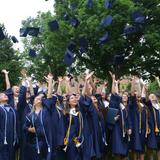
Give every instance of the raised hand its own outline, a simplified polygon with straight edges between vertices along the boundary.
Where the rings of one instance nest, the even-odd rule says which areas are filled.
[[[8,71],[4,69],[3,68],[2,73],[7,74],[10,72]]]
[[[93,70],[92,72],[86,75],[85,80],[88,80],[93,76],[94,72]]]
[[[109,73],[112,79],[115,79],[115,74],[113,74],[110,70]]]
[[[27,71],[24,69],[22,69],[21,72],[22,77],[26,78],[27,76]]]

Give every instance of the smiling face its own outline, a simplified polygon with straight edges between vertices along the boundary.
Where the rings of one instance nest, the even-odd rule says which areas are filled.
[[[8,99],[8,96],[6,94],[2,93],[0,93],[0,103],[7,103]]]
[[[75,107],[78,103],[78,99],[77,99],[76,95],[71,95],[69,98],[68,104],[72,107],[71,108]]]
[[[13,93],[15,97],[18,97],[19,93],[19,87],[17,86],[13,86],[12,89]]]

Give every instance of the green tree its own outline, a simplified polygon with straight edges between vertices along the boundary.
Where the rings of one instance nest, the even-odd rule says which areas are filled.
[[[2,40],[0,40],[0,83],[0,90],[4,90],[5,89],[4,76],[2,72],[1,74],[2,69],[5,69],[9,71],[11,73],[9,74],[10,80],[12,85],[17,84],[19,79],[18,79],[20,71],[21,65],[19,57],[19,52],[13,49],[13,43],[11,41],[11,37],[6,33],[4,25],[0,25],[0,28],[1,26],[5,35],[5,38]]]
[[[54,15],[50,14],[39,13],[35,19],[27,20],[23,24],[24,26],[29,25],[33,26],[37,25],[41,27],[43,32],[38,38],[31,38],[28,44],[35,47],[39,52],[39,58],[32,61],[35,68],[39,73],[43,73],[47,66],[50,65],[52,70],[56,75],[63,74],[65,71],[66,67],[63,63],[63,57],[66,49],[70,42],[74,42],[76,46],[73,51],[76,57],[76,61],[73,65],[74,70],[78,71],[87,68],[94,70],[97,75],[102,78],[106,78],[106,73],[110,70],[114,70],[120,76],[124,74],[133,73],[144,75],[151,73],[157,75],[160,73],[159,66],[160,42],[156,40],[160,38],[160,24],[159,17],[160,13],[159,0],[149,1],[151,0],[143,0],[139,1],[133,0],[110,0],[110,6],[107,10],[104,6],[104,0],[93,0],[93,6],[87,7],[87,0],[56,0],[54,5],[55,13]],[[86,37],[88,41],[88,46],[84,53],[80,55],[80,46],[79,39],[82,37]],[[59,31],[51,32],[48,27],[48,22],[55,19],[59,22]],[[101,27],[100,24],[103,18],[109,15],[113,16],[113,22],[108,27]],[[144,22],[136,23],[132,15],[136,11],[142,13],[142,16],[145,16]],[[113,66],[113,57],[117,54],[125,57],[123,61],[120,65]],[[101,45],[99,43],[99,38],[106,33],[108,31],[109,38],[108,43]],[[136,30],[124,36],[124,28],[129,25],[136,28]],[[75,16],[80,23],[77,27],[73,27],[70,22]],[[63,15],[68,14],[68,21]]]

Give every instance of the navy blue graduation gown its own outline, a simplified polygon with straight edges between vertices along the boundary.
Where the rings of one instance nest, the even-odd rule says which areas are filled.
[[[68,143],[66,152],[67,156],[67,160],[81,160],[81,147],[79,147],[77,148],[74,142],[74,138],[77,137],[78,137],[79,129],[80,125],[79,120],[79,116],[71,115],[72,117],[72,121],[70,130]],[[67,120],[67,128],[66,133],[67,135],[68,126],[69,128],[70,115],[69,115],[66,120]]]
[[[146,139],[146,109],[145,107],[142,108],[141,115],[141,122],[142,126],[141,127],[141,131],[140,128],[140,112],[139,114],[137,103],[136,96],[132,96],[134,97],[130,97],[129,106],[129,115],[131,119],[132,125],[132,131],[130,145],[130,149],[138,152],[144,153],[145,149]]]
[[[90,160],[92,156],[96,155],[95,154],[93,150],[93,144],[92,131],[92,127],[91,122],[92,124],[91,117],[93,111],[92,100],[88,97],[81,96],[79,102],[79,107],[82,114],[83,120],[83,133],[84,141],[82,145],[82,156],[83,160]]]
[[[111,143],[112,153],[115,154],[121,155],[123,156],[127,156],[128,152],[128,138],[126,132],[126,131],[128,128],[127,124],[130,124],[126,121],[128,121],[128,115],[127,110],[126,108],[122,110],[120,107],[121,97],[116,94],[112,94],[111,97],[109,107],[114,108],[119,110],[118,115],[120,115],[120,116],[113,126],[112,125],[111,139]],[[124,126],[122,127],[122,117],[124,121]],[[121,129],[124,128],[125,135],[123,135],[123,129]]]
[[[8,105],[9,107],[9,111],[2,107],[0,107],[0,160],[15,160],[15,147],[17,140],[17,134],[18,130],[17,129],[18,125],[17,122],[17,118],[16,111]],[[5,132],[6,134],[6,141],[5,138]],[[6,124],[6,128],[5,126]]]
[[[148,116],[148,120],[150,131],[150,133],[147,138],[147,147],[151,149],[159,150],[160,148],[160,110],[157,109],[153,107],[150,101],[148,102],[147,103],[149,109]],[[157,126],[159,130],[159,131],[157,134],[155,131],[155,126],[156,128],[155,123],[154,113],[155,111],[156,119]]]
[[[53,96],[52,98],[48,99],[43,99],[43,107],[44,105],[42,112],[42,117],[41,124],[43,119],[43,124],[46,136],[48,143],[47,145],[49,150],[51,151],[49,153],[48,151],[47,159],[45,160],[54,160],[56,157],[56,149],[57,139],[56,141],[57,135],[57,128],[56,130],[57,117],[56,104],[57,98]]]
[[[39,160],[46,159],[47,151],[47,146],[45,142],[45,139],[42,126],[40,120],[40,112],[38,115],[34,112],[33,112],[28,116],[26,116],[26,121],[23,128],[24,130],[26,142],[24,145],[24,155],[23,159],[26,160]],[[36,133],[32,133],[28,131],[29,126],[30,127],[35,127]]]

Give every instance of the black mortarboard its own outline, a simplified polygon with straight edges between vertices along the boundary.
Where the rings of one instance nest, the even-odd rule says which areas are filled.
[[[71,51],[74,51],[76,48],[76,44],[74,42],[70,42],[67,48]]]
[[[105,0],[104,5],[104,6],[107,10],[110,6],[110,1],[109,0]]]
[[[111,15],[107,15],[109,16],[104,17],[101,22],[101,26],[104,27],[105,27],[109,26],[112,22],[113,19]]]
[[[125,25],[124,32],[122,32],[126,35],[127,35],[137,32],[137,28],[136,27],[131,25],[127,25],[126,27]]]
[[[64,20],[67,21],[69,20],[69,16],[68,13],[65,13],[64,16]]]
[[[64,57],[64,63],[69,66],[73,64],[72,63],[74,62],[74,56],[72,52],[68,49],[66,49]]]
[[[35,50],[34,49],[30,49],[29,52],[29,56],[34,58],[35,56],[36,58],[36,54],[37,55]]]
[[[86,48],[88,47],[88,41],[85,36],[84,36],[80,38],[79,41],[81,47]]]
[[[40,29],[36,27],[27,27],[28,35],[33,36],[38,36],[39,32],[40,34]]]
[[[0,26],[0,40],[2,40],[6,37],[5,36],[3,32],[3,30]]]
[[[123,63],[124,57],[123,55],[115,55],[113,58],[113,65],[119,65]]]
[[[20,37],[26,37],[27,36],[28,32],[27,28],[20,28]]]
[[[59,29],[59,25],[57,21],[58,20],[54,20],[50,22],[49,21],[48,25],[51,31],[55,31]]]
[[[15,36],[12,36],[11,38],[13,42],[14,43],[18,43],[19,42]]]
[[[109,39],[108,32],[106,32],[99,40],[99,44],[103,44],[107,43]]]
[[[132,13],[132,17],[135,23],[143,24],[145,21],[145,17],[140,11],[136,11]]]
[[[77,28],[80,23],[79,21],[76,17],[72,17],[70,21],[70,24],[74,27],[76,28],[76,26]]]
[[[91,9],[93,6],[93,0],[87,0],[87,6],[86,4],[87,8]]]

